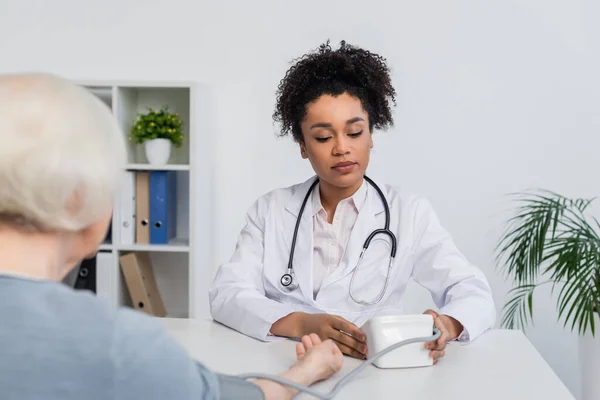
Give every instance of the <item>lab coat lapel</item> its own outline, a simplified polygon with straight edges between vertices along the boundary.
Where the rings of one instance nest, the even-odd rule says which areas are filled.
[[[306,301],[313,302],[313,250],[314,246],[313,241],[313,232],[312,205],[309,197],[302,214],[297,236],[293,260],[293,270]],[[286,205],[287,214],[285,220],[283,236],[288,252],[289,256],[293,239],[295,225],[303,200],[315,178],[314,177],[299,185]],[[287,258],[282,266],[282,271],[287,269]]]
[[[379,228],[383,228],[383,222],[378,222],[377,215],[384,212],[384,206],[375,188],[368,184],[367,198],[357,217],[357,219],[354,225],[340,264],[324,281],[322,288],[334,283],[344,278],[355,269],[365,242],[368,236],[375,230]]]

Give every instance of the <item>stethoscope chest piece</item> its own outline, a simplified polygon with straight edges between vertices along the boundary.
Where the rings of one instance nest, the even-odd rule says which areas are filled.
[[[286,287],[290,286],[293,280],[291,275],[289,274],[284,274],[281,278],[281,282],[282,286]]]
[[[294,273],[292,269],[288,269],[287,273],[281,276],[280,283],[282,286],[283,290],[290,292],[295,291],[299,286],[297,282],[295,280]]]

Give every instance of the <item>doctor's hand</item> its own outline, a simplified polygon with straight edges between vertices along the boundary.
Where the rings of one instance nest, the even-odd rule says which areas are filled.
[[[433,363],[436,364],[440,358],[445,356],[445,350],[447,342],[456,339],[462,330],[463,329],[462,325],[455,319],[447,315],[441,315],[431,309],[427,309],[424,314],[432,315],[435,325],[440,332],[440,336],[436,341],[425,343],[425,348],[430,350],[430,356],[434,359]]]
[[[360,359],[365,359],[367,354],[366,335],[356,326],[350,322],[339,316],[324,314],[304,314],[300,319],[301,334],[306,335],[314,332],[322,341],[330,339],[338,346],[342,353]]]
[[[366,336],[358,327],[341,317],[327,314],[310,314],[302,312],[294,312],[276,321],[270,328],[270,333],[277,336],[299,338],[314,333],[323,341],[330,339],[338,346],[342,353],[361,359],[365,359],[367,353]]]

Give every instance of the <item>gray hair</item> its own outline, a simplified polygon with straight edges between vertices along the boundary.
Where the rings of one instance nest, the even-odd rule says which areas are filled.
[[[126,160],[126,150],[124,136],[109,108],[101,101],[87,90],[55,75],[30,73],[0,75],[0,224],[7,224],[21,229],[42,231],[61,230],[76,231],[90,225],[110,211]]]

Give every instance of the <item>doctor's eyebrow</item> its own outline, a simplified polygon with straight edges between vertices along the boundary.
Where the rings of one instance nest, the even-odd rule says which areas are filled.
[[[319,128],[330,128],[332,127],[331,123],[316,123],[311,126],[310,129]],[[346,121],[346,125],[349,125],[360,121],[364,121],[364,119],[360,117],[355,117]]]

